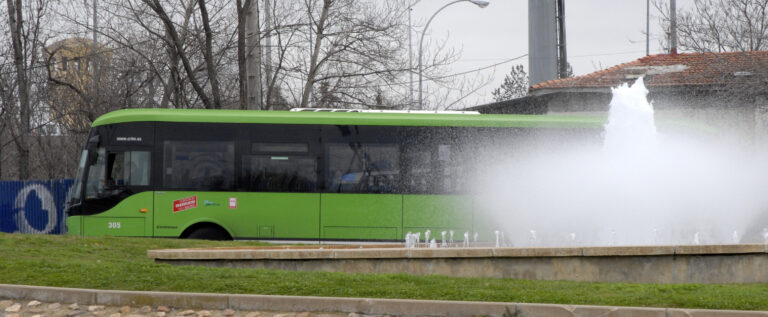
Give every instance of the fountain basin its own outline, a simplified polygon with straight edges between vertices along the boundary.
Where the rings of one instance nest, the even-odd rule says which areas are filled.
[[[638,246],[618,247],[512,248],[473,247],[469,248],[404,248],[400,245],[265,247],[150,250],[147,255],[157,262],[178,265],[200,265],[220,267],[259,268],[298,271],[318,271],[360,273],[401,273],[417,275],[441,275],[463,277],[485,277],[539,280],[561,280],[607,282],[654,283],[768,283],[768,244],[740,244],[734,245]]]

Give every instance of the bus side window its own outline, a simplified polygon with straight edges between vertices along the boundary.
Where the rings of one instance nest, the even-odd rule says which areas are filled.
[[[451,194],[460,193],[465,190],[468,182],[459,180],[465,180],[470,176],[463,169],[472,158],[482,153],[478,151],[469,151],[463,143],[470,142],[478,143],[471,139],[464,141],[460,137],[470,132],[465,129],[438,127],[428,127],[426,128],[413,128],[408,131],[403,144],[403,154],[404,186],[406,192],[417,194]]]
[[[109,153],[109,159],[110,163],[108,166],[109,178],[107,179],[114,183],[113,185],[122,186],[127,185],[128,176],[125,175],[128,170],[129,172],[130,166],[126,166],[125,154],[126,153],[122,152]]]
[[[218,190],[231,190],[234,186],[234,141],[164,141],[163,187],[170,189]]]
[[[353,142],[348,143],[332,143],[327,145],[328,165],[326,180],[326,187],[329,192],[344,193],[394,193],[399,192],[400,172],[400,151],[397,144],[386,144],[368,143],[364,144]]]
[[[129,165],[130,163],[129,173],[130,185],[135,186],[150,186],[150,151],[131,151],[130,154]]]
[[[97,155],[95,161],[90,164],[86,181],[86,193],[85,195],[86,199],[92,199],[97,198],[104,189],[105,185],[105,175],[106,161],[107,161],[105,148],[99,147],[96,151]]]
[[[308,143],[298,142],[253,142],[250,151],[252,155],[243,155],[243,174],[245,178],[244,184],[251,190],[263,192],[314,192],[317,187],[317,160],[310,152],[310,147]]]
[[[317,173],[316,160],[311,157],[274,155],[249,155],[243,157],[244,173],[246,176],[246,182],[250,190],[266,192],[313,192],[317,187]]]
[[[110,177],[114,184],[120,186],[149,186],[150,156],[150,152],[146,151],[129,151],[127,152],[118,152],[110,153]]]

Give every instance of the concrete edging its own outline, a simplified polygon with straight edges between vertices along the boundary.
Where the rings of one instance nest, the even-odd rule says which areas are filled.
[[[420,316],[503,316],[507,311],[518,316],[633,316],[666,317],[689,316],[694,317],[717,316],[735,317],[750,316],[768,316],[768,311],[739,311],[663,308],[627,307],[513,303],[421,300],[293,296],[220,294],[171,292],[152,292],[105,290],[67,288],[0,284],[0,298],[35,300],[47,302],[72,302],[88,305],[129,306],[144,305],[155,306],[161,305],[180,308],[219,309],[304,312],[337,312],[373,315]]]
[[[655,283],[696,283],[709,284],[732,283],[768,283],[768,244],[728,245],[636,246],[537,248],[516,248],[512,247],[490,248],[404,248],[394,245],[388,248],[352,248],[298,247],[281,249],[256,247],[230,248],[147,250],[147,256],[156,262],[177,265],[199,265],[217,267],[258,268],[291,271],[317,271],[359,273],[402,273],[414,275],[440,275],[460,277],[483,277],[537,280],[563,280],[597,282]]]
[[[301,260],[316,259],[399,259],[442,258],[510,258],[535,257],[593,257],[616,256],[710,255],[761,254],[768,253],[768,244],[736,244],[734,245],[691,245],[669,246],[622,246],[600,247],[528,247],[524,248],[510,247],[493,248],[489,247],[457,248],[404,248],[400,245],[390,245],[385,247],[347,248],[298,247],[290,248],[257,247],[247,248],[194,248],[147,250],[147,256],[152,259],[159,260]]]

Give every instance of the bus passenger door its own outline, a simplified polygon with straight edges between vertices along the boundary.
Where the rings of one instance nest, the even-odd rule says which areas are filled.
[[[154,237],[191,237],[211,239],[248,236],[249,232],[241,232],[232,229],[244,220],[238,211],[238,193],[236,187],[236,128],[229,125],[206,123],[174,123],[166,122],[156,126],[160,137],[155,150],[163,155],[156,161],[160,171],[157,189],[155,193]]]
[[[240,173],[241,200],[238,204],[238,208],[246,221],[241,221],[232,225],[239,230],[250,232],[249,238],[269,240],[273,239],[280,240],[318,241],[319,233],[320,195],[318,191],[319,127],[310,125],[253,125],[245,128],[241,146],[242,158]]]
[[[402,240],[402,206],[403,198],[401,187],[400,147],[397,138],[397,127],[349,126],[329,126],[323,131],[325,152],[324,186],[325,190],[321,197],[321,237],[326,240],[356,240],[389,241]]]
[[[401,239],[402,213],[402,195],[396,194],[341,194],[323,193],[321,199],[322,223],[322,239],[327,240],[360,240],[383,241],[393,241]]]
[[[473,180],[465,169],[473,164],[479,152],[463,149],[469,141],[462,141],[463,137],[477,135],[474,131],[449,127],[410,127],[405,135],[403,143],[403,176],[407,194],[403,198],[403,232],[424,233],[428,230],[432,233],[430,237],[438,241],[442,239],[442,232],[446,232],[446,239],[464,242],[464,235],[474,236],[473,228],[474,220],[472,200],[467,187]]]
[[[320,200],[320,194],[312,192],[316,186],[316,162],[314,158],[292,155],[278,155],[244,155],[243,161],[247,184],[253,192],[240,193],[241,201],[237,203],[244,221],[232,224],[236,227],[252,233],[248,238],[291,240],[318,240],[318,235]]]
[[[152,208],[152,194],[150,190],[150,162],[151,152],[149,148],[134,147],[130,148],[120,147],[112,147],[107,149],[101,148],[97,151],[96,163],[91,166],[85,186],[86,208],[95,214],[83,218],[83,235],[96,236],[106,235],[113,236],[126,236],[141,237],[150,234],[151,220],[147,215]]]

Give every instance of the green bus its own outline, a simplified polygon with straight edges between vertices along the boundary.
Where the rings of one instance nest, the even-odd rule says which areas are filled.
[[[468,179],[476,167],[491,162],[495,155],[506,155],[540,136],[600,138],[605,118],[573,116],[495,115],[462,113],[294,111],[264,111],[177,109],[125,109],[103,115],[94,122],[81,156],[75,182],[68,198],[66,211],[68,232],[73,235],[278,240],[318,242],[329,241],[403,241],[406,232],[454,230],[458,232],[486,232],[493,229],[493,224],[483,220],[474,206]]]

